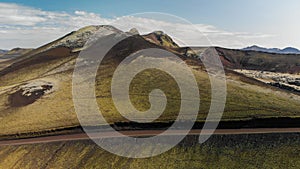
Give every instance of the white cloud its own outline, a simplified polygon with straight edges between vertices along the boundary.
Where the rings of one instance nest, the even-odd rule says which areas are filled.
[[[231,32],[223,30],[211,25],[199,24],[191,24],[183,20],[175,18],[172,20],[176,20],[176,22],[168,22],[155,19],[149,19],[149,17],[125,16],[127,17],[116,18],[112,24],[119,28],[123,30],[128,30],[133,27],[137,28],[142,34],[151,32],[157,30],[161,30],[173,37],[178,44],[185,46],[209,46],[211,45],[216,46],[220,46],[232,48],[240,48],[254,44],[263,39],[267,39],[275,36],[274,35],[264,34],[259,33],[235,32]],[[163,19],[166,16],[162,16]],[[147,14],[144,15],[147,16]]]
[[[78,15],[86,15],[86,12],[84,11],[75,11],[75,14]]]
[[[96,25],[111,24],[124,31],[126,31],[133,27],[137,28],[142,33],[148,33],[157,30],[161,30],[172,36],[178,44],[192,45],[190,46],[205,45],[203,46],[214,45],[228,47],[238,48],[254,44],[267,45],[265,46],[272,45],[272,41],[267,40],[275,37],[270,35],[257,33],[256,34],[244,32],[232,32],[223,30],[211,25],[199,24],[192,25],[184,23],[178,23],[159,20],[136,16],[123,17],[110,19],[101,17],[99,14],[91,13],[84,11],[74,11],[74,13],[44,11],[40,9],[33,8],[16,4],[6,3],[0,3],[0,48],[7,49],[15,47],[37,47],[56,39],[72,31],[88,25]]]
[[[39,22],[45,21],[46,20],[43,15],[38,14],[43,12],[42,11],[28,7],[22,6],[20,6],[16,4],[0,3],[0,24],[7,24],[12,25],[16,24],[19,25],[23,25],[28,26],[33,25]]]

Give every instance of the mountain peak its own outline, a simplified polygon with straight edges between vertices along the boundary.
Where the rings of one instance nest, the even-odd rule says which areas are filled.
[[[133,28],[131,29],[127,32],[133,35],[138,35],[139,33],[139,31],[135,28]]]
[[[300,50],[297,49],[292,47],[287,47],[281,50],[285,53],[300,53]]]
[[[160,35],[167,35],[162,31],[156,31],[152,32],[153,34]]]
[[[172,38],[163,32],[161,31],[155,31],[153,32],[143,36],[145,39],[149,41],[158,45],[172,48],[178,48],[179,46],[174,42]]]
[[[80,48],[83,48],[85,44],[91,37],[93,35],[97,36],[97,38],[108,35],[114,33],[118,33],[123,32],[118,29],[112,26],[108,25],[90,25],[92,26],[87,26],[79,29],[68,34],[52,44],[52,45],[47,48],[54,48],[60,46],[66,47],[71,49],[74,51],[78,51],[82,49]]]

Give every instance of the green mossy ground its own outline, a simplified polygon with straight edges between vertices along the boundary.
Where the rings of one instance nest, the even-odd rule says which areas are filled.
[[[300,164],[300,134],[267,134],[261,135],[220,135],[212,136],[208,141],[201,145],[197,143],[197,136],[189,136],[181,143],[172,149],[160,155],[154,157],[143,159],[135,159],[120,157],[107,152],[96,145],[91,141],[75,141],[40,144],[31,145],[13,146],[0,147],[0,168],[26,168],[30,169],[35,168],[107,168],[111,169],[114,168],[143,168],[163,168],[167,169],[180,168],[243,168],[287,168],[299,168]],[[155,149],[155,147],[149,147],[149,150]]]

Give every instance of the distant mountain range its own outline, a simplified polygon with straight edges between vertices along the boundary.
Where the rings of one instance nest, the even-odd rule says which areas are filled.
[[[249,51],[257,51],[271,53],[289,54],[300,54],[300,50],[297,49],[292,47],[287,47],[283,49],[275,48],[266,48],[254,45],[253,46],[247,47],[242,49],[242,50]]]
[[[5,53],[9,51],[8,50],[4,50],[0,49],[0,55]]]
[[[0,59],[11,59],[16,58],[27,53],[28,52],[32,50],[33,49],[27,48],[13,48],[15,49],[8,50],[4,50],[0,49]]]

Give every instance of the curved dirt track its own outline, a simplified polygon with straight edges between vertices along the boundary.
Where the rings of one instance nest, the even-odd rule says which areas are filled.
[[[80,133],[76,134],[58,135],[52,136],[48,136],[32,138],[20,139],[8,140],[4,140],[0,141],[0,146],[17,145],[33,144],[42,143],[46,143],[64,141],[68,141],[85,140],[90,139],[87,135],[86,133]],[[247,134],[257,134],[278,133],[295,133],[300,132],[300,128],[258,128],[252,129],[254,128],[250,128],[248,129],[219,129],[215,130],[214,134],[219,135],[224,135]],[[161,130],[138,130],[134,131],[121,131],[119,132],[127,136],[136,137],[140,137],[153,136],[161,133],[163,131]],[[120,137],[114,133],[116,132],[103,132],[101,133],[92,133],[90,134],[91,138],[96,139],[107,138],[111,138]],[[171,130],[170,134],[167,135],[180,135],[184,134],[184,130]],[[188,135],[196,135],[200,134],[201,130],[199,129],[194,129],[196,130],[191,130]],[[203,130],[204,134],[206,133],[210,133],[210,130]]]

